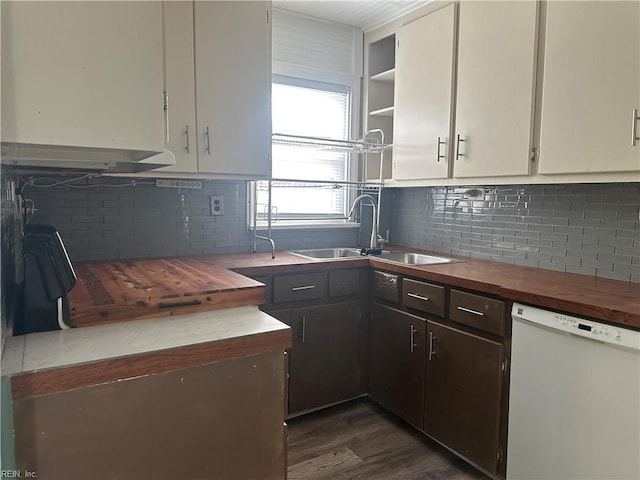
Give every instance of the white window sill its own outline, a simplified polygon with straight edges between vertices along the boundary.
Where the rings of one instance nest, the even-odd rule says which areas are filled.
[[[321,221],[323,220],[303,221],[282,221],[273,222],[271,226],[271,230],[293,230],[298,229],[302,230],[313,229],[327,229],[350,228],[359,228],[361,223],[335,220],[329,220]],[[268,227],[266,222],[258,222],[256,229],[258,231],[267,231]],[[253,229],[253,224],[248,228],[251,232]]]

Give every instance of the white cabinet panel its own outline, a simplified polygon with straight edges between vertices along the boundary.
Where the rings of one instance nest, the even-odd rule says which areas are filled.
[[[636,1],[603,1],[573,2],[554,1],[547,4],[544,72],[542,106],[539,174],[640,171],[640,146],[632,146],[631,124],[633,108],[640,108],[640,3]]]
[[[194,44],[193,31],[193,3],[182,1],[170,1],[165,3],[165,65],[166,87],[168,94],[168,116],[169,134],[166,148],[175,154],[176,159],[175,166],[163,168],[157,172],[183,172],[196,173],[198,166],[197,162],[195,98]]]
[[[24,2],[2,1],[2,141],[24,144],[139,150],[159,152],[164,149],[162,6],[159,1],[129,2]]]
[[[271,136],[271,26],[268,20],[268,6],[266,2],[212,2],[195,2],[195,62],[198,135],[197,139],[199,172],[235,176],[267,177],[270,172]]]
[[[456,133],[460,140],[454,139],[454,177],[477,177],[515,175],[527,175],[530,171],[530,151],[532,147],[536,47],[537,43],[538,5],[536,1],[490,2],[464,0],[460,3],[456,124]]]
[[[398,44],[396,55],[395,104],[393,179],[446,178],[449,172],[450,131],[451,129],[454,50],[455,6],[453,4],[403,26],[397,34]]]

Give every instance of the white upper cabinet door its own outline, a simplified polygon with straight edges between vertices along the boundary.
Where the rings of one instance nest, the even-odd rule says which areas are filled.
[[[27,144],[137,150],[160,152],[164,150],[165,139],[162,4],[157,1],[123,2],[44,2],[2,1],[2,141]]]
[[[640,144],[632,146],[632,130],[640,131],[637,118],[632,120],[634,109],[640,108],[640,2],[636,1],[599,1],[571,2],[555,1],[547,3],[545,51],[542,102],[539,174],[593,172],[640,171]]]
[[[447,178],[449,172],[450,132],[451,128],[454,51],[455,5],[452,4],[403,26],[397,33],[398,46],[396,52],[395,102],[393,162],[393,179]]]
[[[538,4],[534,1],[501,1],[491,2],[464,0],[460,2],[459,21],[459,42],[456,119],[453,169],[454,177],[479,177],[530,174],[531,152],[533,145],[533,123],[538,20]]]
[[[195,1],[195,53],[199,172],[235,176],[266,177],[270,175],[271,133],[271,29],[268,2],[242,1]]]
[[[194,173],[198,172],[196,139],[197,135],[195,105],[195,80],[194,57],[193,18],[193,3],[182,1],[169,1],[164,3],[165,15],[165,63],[166,87],[168,95],[168,140],[166,148],[174,153],[176,161],[174,166],[163,168],[155,172],[177,172]]]

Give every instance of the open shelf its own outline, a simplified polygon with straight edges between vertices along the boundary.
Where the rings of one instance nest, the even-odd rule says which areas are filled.
[[[390,106],[384,108],[378,109],[370,112],[369,115],[374,116],[381,116],[392,117],[394,112],[394,106]]]
[[[381,72],[371,76],[370,80],[385,82],[394,82],[395,78],[395,68],[391,68],[391,69]]]
[[[365,34],[365,68],[367,75],[365,82],[366,101],[365,106],[365,125],[368,131],[376,129],[382,132],[384,139],[391,145],[393,137],[394,102],[395,93],[394,88],[396,76],[395,59],[396,40],[395,33],[393,33],[381,38],[377,37],[371,40]],[[362,157],[361,178],[367,181],[379,182],[380,179],[391,178],[392,149],[388,149],[380,153],[374,152],[370,155]]]

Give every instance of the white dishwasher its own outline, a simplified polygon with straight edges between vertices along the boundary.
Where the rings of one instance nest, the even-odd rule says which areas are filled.
[[[559,480],[583,480],[640,479],[640,332],[514,303],[512,311],[513,325],[508,439],[506,476],[508,480],[538,479]]]

